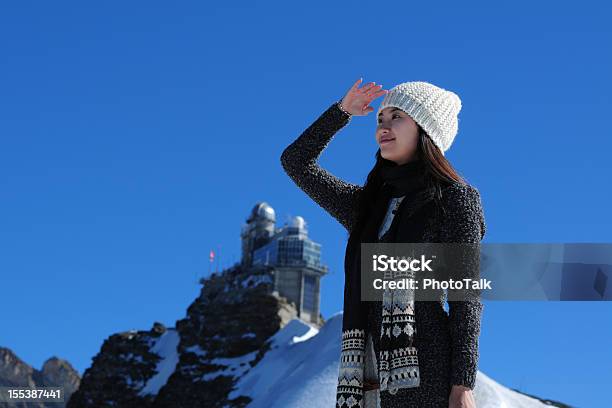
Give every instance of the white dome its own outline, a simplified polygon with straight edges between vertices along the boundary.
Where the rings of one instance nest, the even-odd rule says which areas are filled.
[[[301,229],[304,229],[305,227],[305,221],[303,217],[299,216],[296,216],[292,218],[291,222],[291,226],[294,227]]]
[[[254,206],[251,215],[252,218],[262,218],[270,221],[275,222],[276,218],[274,209],[265,202],[260,202]]]

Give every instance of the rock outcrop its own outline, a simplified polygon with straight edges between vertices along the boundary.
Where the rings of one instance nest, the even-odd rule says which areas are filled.
[[[0,402],[0,407],[9,407],[13,408],[17,407],[38,408],[53,407],[58,408],[62,408],[79,386],[80,382],[80,377],[77,371],[66,361],[57,357],[52,357],[45,361],[40,371],[35,369],[23,361],[11,350],[4,347],[0,347],[0,386],[7,387],[26,387],[30,388],[39,387],[62,387],[64,391],[64,403],[52,403],[34,402],[11,404]]]
[[[244,269],[238,265],[201,281],[203,286],[199,297],[188,307],[186,317],[176,322],[176,328],[166,328],[157,322],[150,331],[132,331],[113,335],[106,339],[100,351],[84,374],[79,390],[72,396],[67,408],[112,406],[129,407],[244,407],[250,402],[250,398],[241,396],[232,399],[228,397],[238,379],[259,361],[270,347],[268,340],[298,314],[294,306],[272,292],[274,269],[270,267]],[[236,359],[242,360],[237,369],[234,365]],[[163,379],[159,374],[165,370],[167,375]]]

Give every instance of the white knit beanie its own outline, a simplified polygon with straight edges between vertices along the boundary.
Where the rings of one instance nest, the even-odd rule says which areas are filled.
[[[378,115],[385,107],[398,107],[408,114],[411,118],[423,128],[442,153],[449,149],[458,131],[458,114],[462,106],[459,96],[452,92],[426,82],[414,81],[400,84],[392,88],[385,96],[377,112],[376,119],[378,121]]]

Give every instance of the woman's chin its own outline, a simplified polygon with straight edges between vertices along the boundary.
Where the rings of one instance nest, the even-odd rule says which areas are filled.
[[[381,157],[387,160],[394,161],[397,159],[396,155],[389,151],[385,151],[385,149],[381,149]]]

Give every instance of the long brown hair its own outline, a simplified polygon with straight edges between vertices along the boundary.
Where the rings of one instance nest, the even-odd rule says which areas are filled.
[[[454,183],[466,183],[464,179],[460,176],[427,134],[419,125],[419,135],[417,149],[417,159],[423,161],[425,169],[424,179],[425,183],[425,188],[415,199],[414,209],[431,200],[436,200],[436,209],[442,209],[440,204],[443,186]],[[379,148],[375,155],[376,163],[368,175],[364,186],[352,215],[352,225],[349,240],[361,237],[362,233],[383,183],[380,173],[380,169],[391,164],[389,160],[383,158]]]

